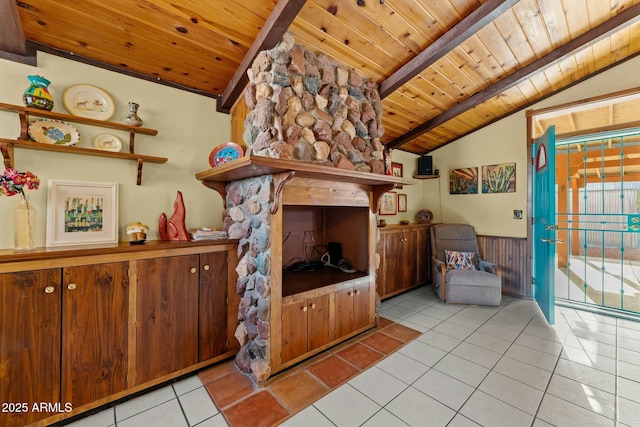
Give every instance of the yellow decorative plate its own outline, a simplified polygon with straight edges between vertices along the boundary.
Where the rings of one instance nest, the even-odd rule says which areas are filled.
[[[65,107],[71,115],[99,120],[109,120],[113,115],[115,111],[115,105],[113,100],[109,94],[99,87],[87,84],[77,84],[67,88],[64,92],[62,98]]]
[[[122,150],[123,145],[121,140],[117,136],[110,134],[101,134],[95,137],[93,141],[94,148],[101,150],[106,151],[118,152]]]

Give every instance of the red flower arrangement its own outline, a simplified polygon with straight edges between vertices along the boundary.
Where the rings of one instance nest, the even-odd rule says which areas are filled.
[[[0,195],[11,196],[18,194],[20,194],[25,197],[24,189],[35,190],[39,188],[40,181],[38,177],[29,171],[19,172],[15,169],[8,167],[0,177]]]

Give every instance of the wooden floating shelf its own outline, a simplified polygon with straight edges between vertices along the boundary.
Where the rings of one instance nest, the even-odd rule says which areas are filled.
[[[413,175],[413,178],[416,179],[436,179],[440,178],[440,175]]]
[[[21,127],[20,136],[16,139],[8,139],[0,138],[0,152],[3,158],[5,168],[15,167],[13,148],[20,148],[74,154],[78,154],[132,160],[137,162],[137,174],[136,181],[137,185],[141,185],[142,177],[142,169],[144,162],[155,163],[166,163],[169,159],[162,157],[151,156],[134,153],[135,134],[141,134],[153,136],[157,135],[158,131],[154,129],[132,126],[125,124],[75,116],[67,114],[32,108],[0,103],[0,110],[18,113]],[[28,136],[29,116],[35,116],[113,129],[121,130],[129,132],[129,153],[116,152],[72,146],[45,144],[30,141]]]
[[[129,131],[134,131],[135,133],[149,135],[153,136],[157,135],[158,131],[154,129],[132,126],[120,123],[99,120],[50,111],[33,108],[25,107],[2,103],[0,103],[0,110],[25,114],[27,116],[31,115],[34,116],[74,122],[97,126],[107,128]]]
[[[88,148],[72,146],[56,145],[45,144],[29,141],[0,139],[0,144],[11,144],[15,147],[29,149],[44,151],[62,152],[67,153],[90,155],[94,156],[136,160],[140,159],[152,163],[165,163],[169,160],[167,158],[123,152],[113,152]]]

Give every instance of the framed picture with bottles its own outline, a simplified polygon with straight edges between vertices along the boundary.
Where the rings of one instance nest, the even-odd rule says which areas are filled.
[[[118,183],[89,182],[49,179],[48,185],[46,246],[95,245],[114,245],[118,243]]]

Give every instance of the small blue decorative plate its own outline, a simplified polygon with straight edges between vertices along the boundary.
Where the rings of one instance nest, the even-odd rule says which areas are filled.
[[[232,142],[228,142],[218,146],[212,150],[209,156],[209,163],[211,167],[215,167],[229,162],[241,158],[244,154],[243,150],[241,146],[237,144]]]
[[[69,124],[62,121],[51,119],[40,119],[31,123],[28,128],[28,133],[31,139],[39,143],[57,145],[63,145],[70,146],[78,143],[80,135],[76,128]]]

